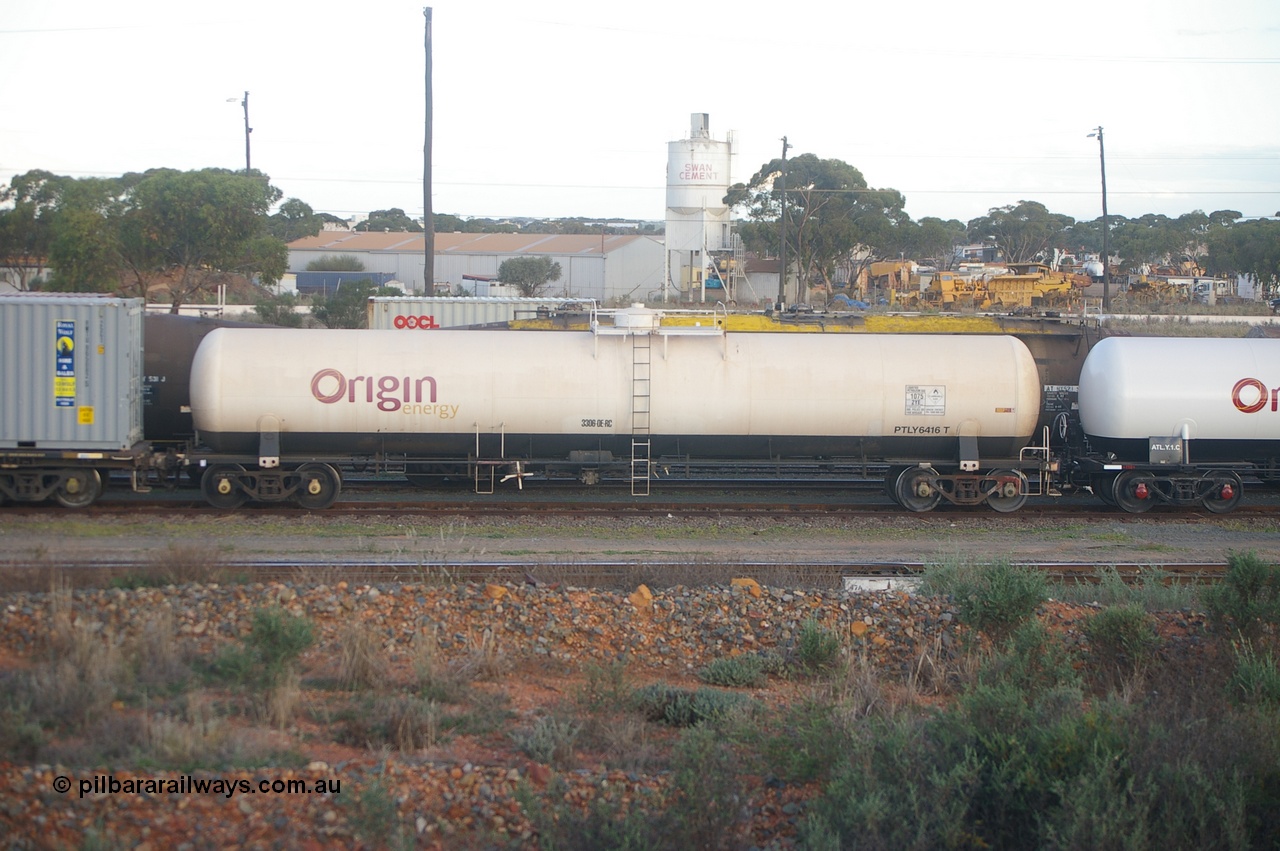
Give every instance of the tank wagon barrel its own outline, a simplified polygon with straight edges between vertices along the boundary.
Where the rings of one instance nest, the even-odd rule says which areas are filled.
[[[328,453],[407,453],[423,469],[465,470],[471,477],[492,470],[520,477],[557,464],[622,465],[647,484],[654,458],[664,456],[743,460],[812,457],[871,457],[916,470],[905,505],[916,510],[931,508],[940,499],[975,505],[997,488],[1010,499],[1024,499],[1019,454],[1034,435],[1041,408],[1036,363],[1024,344],[1010,336],[728,334],[716,326],[661,327],[651,311],[635,310],[590,331],[539,332],[470,330],[411,335],[389,331],[214,330],[203,342],[193,362],[191,407],[200,439],[213,453],[241,453],[268,469]],[[220,496],[234,503],[238,471],[218,470]],[[1005,471],[997,484],[980,471],[989,458]]]

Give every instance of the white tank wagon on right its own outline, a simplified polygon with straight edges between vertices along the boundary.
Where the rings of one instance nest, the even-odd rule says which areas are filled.
[[[1230,511],[1241,502],[1244,476],[1271,482],[1280,481],[1280,339],[1132,338],[1111,337],[1096,343],[1084,363],[1079,382],[1078,419],[1063,414],[1054,432],[1064,443],[1069,463],[1063,465],[1073,484],[1089,486],[1103,501],[1135,514],[1159,505],[1200,506],[1216,514]]]

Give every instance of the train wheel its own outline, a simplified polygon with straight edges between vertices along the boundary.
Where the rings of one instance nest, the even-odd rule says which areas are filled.
[[[914,512],[927,512],[933,510],[941,499],[941,492],[928,480],[938,474],[931,468],[912,467],[904,470],[896,480],[896,494],[898,503],[903,507]]]
[[[60,505],[66,508],[81,508],[86,507],[94,502],[100,494],[102,489],[102,480],[97,470],[89,469],[75,469],[67,472],[65,478],[54,493],[54,499]]]
[[[1000,469],[990,472],[989,478],[996,480],[996,485],[987,495],[987,504],[995,511],[1005,513],[1016,511],[1025,504],[1027,497],[1026,477],[1019,471],[1004,469]]]
[[[1129,513],[1142,513],[1151,509],[1157,500],[1154,491],[1154,478],[1149,474],[1136,471],[1126,471],[1116,476],[1113,487],[1112,494],[1117,506]]]
[[[1205,509],[1213,513],[1228,513],[1238,506],[1242,499],[1243,493],[1243,487],[1240,477],[1233,472],[1225,471],[1210,471],[1203,477],[1213,482],[1208,495],[1203,498],[1202,503]]]
[[[886,472],[883,486],[885,495],[889,498],[896,504],[901,505],[897,493],[897,481],[899,477],[907,468],[899,466],[892,466]]]
[[[201,479],[201,491],[207,502],[216,508],[233,509],[242,505],[247,501],[247,496],[237,483],[238,475],[244,472],[243,466],[236,464],[213,465],[206,470]]]
[[[306,509],[319,510],[330,507],[336,500],[340,492],[340,475],[331,465],[320,463],[309,463],[299,467],[296,472],[300,480],[296,498],[299,505]]]
[[[1115,507],[1116,503],[1113,495],[1115,475],[1103,475],[1091,477],[1090,482],[1090,486],[1093,492],[1101,501],[1110,506]]]

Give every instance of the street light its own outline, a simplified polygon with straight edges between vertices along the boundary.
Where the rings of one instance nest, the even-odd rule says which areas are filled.
[[[1103,238],[1102,249],[1103,284],[1103,310],[1110,310],[1109,293],[1109,221],[1107,205],[1106,179],[1105,168],[1105,154],[1103,138],[1103,127],[1099,125],[1093,133],[1088,134],[1087,138],[1098,138],[1099,148],[1101,173]]]
[[[251,168],[250,161],[250,136],[252,129],[249,124],[248,102],[249,92],[245,90],[243,100],[240,102],[244,111],[245,139],[246,175],[250,173]],[[234,98],[228,98],[227,102],[233,103],[238,100]]]

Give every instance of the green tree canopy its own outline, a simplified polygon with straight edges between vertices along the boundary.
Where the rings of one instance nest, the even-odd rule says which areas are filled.
[[[285,327],[301,327],[303,323],[303,316],[295,310],[299,303],[297,295],[289,292],[276,295],[263,293],[255,304],[254,310],[263,323]]]
[[[1062,244],[1065,232],[1074,222],[1073,217],[1052,213],[1040,202],[1022,201],[1018,204],[991,209],[987,215],[973,219],[967,225],[969,239],[976,242],[992,243],[1000,249],[1008,262],[1029,262],[1046,255],[1049,250]]]
[[[411,218],[401,208],[393,208],[386,210],[377,210],[370,213],[368,218],[356,226],[356,231],[377,232],[422,232],[423,228],[419,223]]]
[[[1205,264],[1209,273],[1217,275],[1250,275],[1257,281],[1268,299],[1280,295],[1280,221],[1274,218],[1235,222],[1229,226],[1220,225],[1211,229],[1207,235],[1208,254]]]
[[[34,170],[14,177],[0,193],[0,201],[11,206],[0,210],[0,268],[8,269],[19,290],[28,290],[36,278],[40,277],[49,263],[50,252],[55,235],[53,221],[63,190],[73,180],[42,170]]]
[[[372,296],[396,296],[402,294],[398,289],[387,287],[377,288],[369,278],[355,281],[343,281],[336,292],[329,296],[317,295],[312,298],[312,316],[328,328],[364,328],[367,324],[367,301]]]
[[[894,189],[870,189],[860,170],[837,159],[823,160],[812,154],[803,154],[785,162],[787,251],[805,283],[813,279],[829,284],[836,276],[855,276],[861,267],[881,257],[896,256],[904,250],[911,235],[911,220],[904,211],[905,198]],[[744,242],[755,251],[775,255],[779,249],[783,202],[783,160],[779,158],[763,165],[747,183],[733,185],[723,201],[731,207],[745,209],[753,226],[742,230]]]
[[[508,259],[501,263],[498,270],[498,278],[503,283],[517,287],[523,297],[534,297],[540,295],[547,284],[561,278],[561,265],[547,256],[540,257],[521,257]]]
[[[305,271],[333,271],[356,272],[365,271],[365,265],[359,258],[353,255],[330,255],[326,254],[308,262]]]
[[[944,220],[934,217],[926,217],[918,221],[909,241],[908,255],[918,260],[927,261],[939,269],[951,269],[957,256],[956,249],[967,240],[966,226],[958,220]]]
[[[309,205],[296,198],[289,198],[283,202],[276,213],[268,217],[267,230],[270,235],[287,243],[306,237],[318,235],[323,228],[325,217],[315,213]]]
[[[278,281],[287,263],[287,250],[281,241],[265,233],[266,212],[281,195],[260,172],[243,173],[217,169],[183,172],[161,169],[148,172],[132,189],[130,211],[136,216],[135,227],[149,263],[159,256],[175,273],[170,280],[170,297],[173,311],[225,280],[226,273],[260,274],[266,284]],[[279,244],[273,248],[259,237]]]

